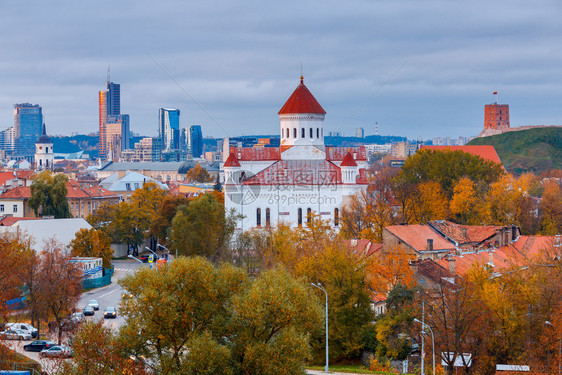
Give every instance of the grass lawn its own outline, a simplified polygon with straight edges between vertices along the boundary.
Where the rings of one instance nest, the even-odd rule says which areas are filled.
[[[9,370],[13,369],[13,363],[18,364],[17,369],[21,370],[26,369],[34,369],[40,372],[41,371],[41,367],[39,363],[2,345],[0,348],[0,366],[0,370]]]

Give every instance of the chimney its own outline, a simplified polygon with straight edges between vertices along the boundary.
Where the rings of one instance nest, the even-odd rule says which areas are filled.
[[[449,253],[447,256],[447,260],[449,268],[449,272],[452,274],[455,274],[455,259],[452,254]]]
[[[427,249],[428,251],[432,251],[433,249],[433,239],[427,239]]]
[[[489,252],[489,264],[492,266],[494,266],[494,263],[493,252],[491,249]]]

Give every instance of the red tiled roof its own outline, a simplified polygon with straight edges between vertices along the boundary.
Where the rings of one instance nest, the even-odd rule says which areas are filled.
[[[378,243],[374,243],[367,239],[352,239],[348,240],[343,240],[344,244],[354,253],[361,256],[365,257],[369,257],[382,248],[382,244]]]
[[[482,265],[486,264],[493,265],[494,271],[500,271],[512,265],[523,265],[526,260],[541,254],[544,250],[549,248],[554,242],[554,236],[520,236],[513,243],[499,248],[484,250],[476,252],[463,253],[460,255],[453,256],[455,263],[455,271],[462,275],[467,273],[473,266],[478,264]],[[437,262],[445,267],[448,267],[448,262],[445,257]]]
[[[427,239],[433,239],[433,250],[451,250],[455,249],[455,246],[445,239],[439,234],[434,231],[429,225],[414,224],[416,225],[397,225],[384,227],[384,228],[408,245],[418,251],[427,251]]]
[[[224,167],[239,167],[241,166],[234,152],[231,152],[224,164]]]
[[[119,197],[119,195],[102,187],[96,186],[98,187],[83,188],[86,192],[88,194],[92,197],[94,198],[99,197]]]
[[[21,220],[40,220],[41,218],[21,217],[6,216],[6,217],[0,219],[0,226],[11,226],[17,222]]]
[[[277,162],[255,175],[244,181],[244,185],[326,185],[328,186],[342,183],[341,172],[340,168],[328,161],[322,160],[284,160]]]
[[[306,87],[303,82],[303,78],[301,75],[301,81],[295,90],[278,113],[279,115],[284,114],[297,114],[306,113],[325,114],[326,112]]]
[[[340,165],[340,166],[345,167],[356,167],[357,165],[357,164],[353,158],[353,157],[350,152],[347,152],[347,153],[342,162]]]
[[[494,147],[490,145],[479,145],[457,146],[440,146],[426,145],[422,145],[420,149],[439,150],[462,151],[473,155],[478,156],[485,160],[500,164],[502,163]]]
[[[498,226],[476,226],[462,225],[446,221],[430,221],[428,224],[435,229],[454,241],[460,244],[473,243],[480,243],[493,236],[496,234],[496,230],[502,228]]]
[[[436,262],[430,259],[423,260],[412,263],[412,265],[417,267],[416,274],[417,277],[421,276],[437,284],[442,282],[444,278],[452,278],[455,276],[449,271],[448,264],[445,257],[445,262]]]
[[[279,148],[275,147],[252,148],[248,147],[231,147],[231,153],[235,153],[237,160],[244,161],[255,161],[280,160]]]
[[[354,160],[359,161],[367,161],[367,155],[366,150],[364,146],[358,147],[326,147],[326,159],[330,161],[339,161],[344,159],[346,155],[350,152],[356,155]]]
[[[31,196],[30,187],[28,186],[26,187],[18,187],[11,189],[0,195],[0,199],[29,199]]]

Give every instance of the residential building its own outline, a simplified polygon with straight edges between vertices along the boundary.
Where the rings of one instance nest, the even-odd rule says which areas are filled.
[[[364,128],[360,127],[358,127],[357,129],[356,127],[356,132],[355,136],[358,138],[363,138],[365,137]]]
[[[148,176],[135,172],[129,171],[127,172],[116,172],[101,181],[99,187],[111,191],[113,194],[118,195],[121,200],[128,201],[134,191],[143,187],[144,183],[150,182],[155,184],[164,190],[168,190],[167,185],[153,178],[147,177]]]
[[[300,83],[278,113],[280,120],[280,147],[230,147],[229,155],[223,166],[224,177],[225,209],[227,213],[233,210],[244,217],[237,221],[237,229],[242,231],[254,228],[274,226],[282,222],[295,227],[301,227],[311,220],[314,214],[327,221],[335,230],[340,227],[340,211],[343,204],[353,195],[367,188],[367,159],[364,147],[326,147],[324,143],[324,119],[326,112],[306,87],[301,76]]]
[[[193,125],[189,127],[189,136],[188,147],[190,155],[194,158],[198,158],[202,156],[203,150],[202,130],[200,125]]]
[[[35,152],[35,144],[41,135],[43,128],[43,119],[42,108],[38,105],[33,105],[29,103],[23,103],[14,105],[14,125],[15,155],[32,159]]]
[[[180,148],[179,120],[180,116],[180,109],[164,108],[159,108],[159,120],[158,129],[159,137],[162,141],[162,151],[172,150],[176,150]]]

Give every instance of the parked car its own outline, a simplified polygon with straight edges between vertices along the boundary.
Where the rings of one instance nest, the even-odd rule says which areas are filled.
[[[28,333],[33,337],[37,337],[37,329],[30,324],[26,323],[8,323],[5,325],[5,329],[21,330],[22,331]]]
[[[57,346],[52,346],[41,351],[40,354],[41,357],[58,358],[67,358],[72,357],[73,353],[72,349],[65,345],[55,345]]]
[[[7,329],[7,330],[0,332],[0,339],[22,340],[31,340],[32,338],[31,334],[23,331],[21,330]]]
[[[47,340],[37,340],[35,341],[34,341],[29,344],[23,346],[24,350],[27,351],[41,352],[43,350],[47,348],[49,348],[55,345],[53,341]]]
[[[89,305],[83,309],[83,312],[84,316],[91,316],[95,315],[95,311],[93,307]]]
[[[95,311],[99,310],[99,305],[97,301],[98,300],[91,300],[88,302],[88,306],[91,306]]]
[[[117,315],[115,307],[109,306],[105,308],[104,313],[104,317],[105,319],[112,318],[116,318]]]
[[[71,315],[70,320],[78,324],[82,323],[85,319],[83,312],[76,312]]]

